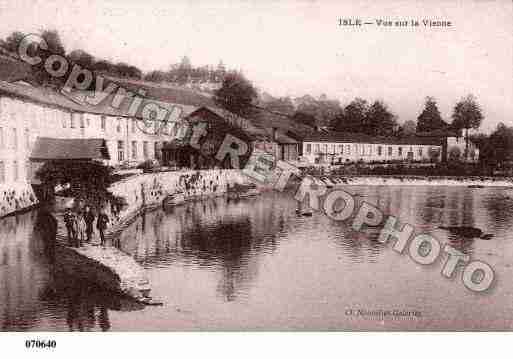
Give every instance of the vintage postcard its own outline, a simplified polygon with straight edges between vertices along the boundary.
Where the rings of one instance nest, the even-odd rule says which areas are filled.
[[[513,329],[513,120],[513,8],[512,1],[219,1],[111,0],[103,1],[0,1],[0,305],[0,331],[9,332],[325,331],[509,331]],[[26,349],[56,349],[60,341],[48,335],[24,341]]]

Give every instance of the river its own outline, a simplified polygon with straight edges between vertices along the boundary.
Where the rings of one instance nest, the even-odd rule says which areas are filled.
[[[495,269],[496,282],[492,289],[484,293],[475,293],[464,287],[459,269],[455,278],[447,279],[440,274],[443,260],[428,266],[417,265],[407,254],[397,254],[390,245],[377,242],[378,229],[352,230],[350,224],[335,222],[321,213],[306,218],[295,215],[296,204],[290,193],[266,193],[256,198],[233,201],[222,198],[190,203],[167,212],[159,210],[142,215],[124,231],[120,241],[122,250],[130,254],[147,269],[152,285],[152,296],[164,302],[163,306],[142,307],[59,274],[46,258],[42,241],[34,231],[35,211],[0,219],[0,328],[4,331],[57,331],[80,330],[88,331],[241,330],[456,330],[513,329],[513,236],[513,191],[497,188],[471,189],[462,187],[414,186],[367,187],[349,186],[347,191],[414,226],[417,232],[427,232],[476,259],[484,261]],[[494,236],[491,240],[463,240],[438,229],[439,225],[465,225],[477,227]],[[393,316],[379,315],[384,311],[400,313]]]

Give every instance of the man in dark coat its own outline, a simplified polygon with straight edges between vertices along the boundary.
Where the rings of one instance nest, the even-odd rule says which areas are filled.
[[[101,244],[103,246],[105,246],[105,237],[104,232],[107,227],[108,222],[109,224],[109,219],[107,215],[105,213],[103,209],[102,209],[97,219],[97,230],[98,228],[100,234]]]
[[[72,209],[68,207],[65,212],[64,215],[64,222],[67,230],[68,238],[68,242],[69,246],[75,246],[76,241],[77,237],[76,229],[76,221],[74,213],[70,210]]]
[[[93,224],[95,217],[91,210],[89,205],[86,205],[85,208],[84,214],[84,218],[86,225],[86,232],[87,242],[90,243],[91,241],[92,234],[93,230]]]

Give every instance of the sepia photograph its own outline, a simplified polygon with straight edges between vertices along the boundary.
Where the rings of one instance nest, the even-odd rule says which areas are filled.
[[[5,335],[23,332],[19,346],[28,351],[59,350],[60,332],[473,332],[513,330],[513,20],[513,4],[510,0],[470,1],[284,1],[46,0],[0,1],[0,329]]]

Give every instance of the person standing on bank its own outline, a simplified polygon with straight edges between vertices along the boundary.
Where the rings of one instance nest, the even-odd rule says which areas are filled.
[[[84,218],[86,225],[86,231],[87,243],[90,243],[93,231],[93,224],[95,217],[91,210],[89,204],[85,206]]]
[[[74,246],[76,238],[75,221],[75,216],[73,212],[72,213],[71,208],[67,207],[64,214],[64,222],[67,230],[68,238],[68,245],[70,246]]]
[[[105,237],[104,232],[107,227],[108,222],[109,224],[109,220],[108,216],[105,213],[103,209],[102,209],[99,214],[97,220],[97,228],[99,231],[101,242],[101,244],[104,248],[105,244]]]
[[[77,246],[80,247],[83,245],[86,239],[86,224],[83,212],[79,212],[76,217],[77,229],[78,238],[77,242]]]

